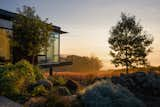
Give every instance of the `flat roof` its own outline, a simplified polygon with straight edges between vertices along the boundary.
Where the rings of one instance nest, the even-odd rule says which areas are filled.
[[[10,12],[6,10],[0,9],[0,18],[12,21],[15,17],[16,17],[17,13]],[[62,30],[61,31],[61,27],[53,25],[51,26],[53,26],[53,30],[56,32],[61,33],[59,34],[68,33],[66,32]]]
[[[0,10],[0,18],[2,18],[8,20],[12,20],[16,15],[16,13],[11,12],[1,9]]]

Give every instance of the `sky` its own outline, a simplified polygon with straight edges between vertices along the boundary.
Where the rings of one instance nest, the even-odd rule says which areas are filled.
[[[120,16],[121,12],[128,13],[132,15],[135,15],[137,19],[144,28],[145,32],[146,31],[154,37],[154,41],[152,45],[153,51],[148,57],[150,64],[156,66],[160,65],[160,8],[160,0],[0,0],[0,8],[13,12],[16,12],[16,8],[20,8],[24,5],[30,6],[34,6],[38,15],[43,19],[48,18],[50,22],[61,27],[64,31],[70,32],[67,34],[61,35],[61,53],[63,54],[72,55],[70,54],[85,56],[97,56],[102,60],[104,65],[104,69],[111,69],[115,67],[110,63],[111,57],[109,54],[110,49],[109,48],[108,39],[110,36],[109,32],[112,26],[115,26],[118,20],[120,20]]]

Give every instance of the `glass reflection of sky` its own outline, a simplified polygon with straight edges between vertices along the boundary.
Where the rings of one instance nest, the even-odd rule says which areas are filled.
[[[52,34],[51,32],[51,36],[49,40],[49,46],[47,50],[49,50],[47,52],[47,56],[49,60],[56,62],[60,61],[59,60],[59,46],[60,48],[59,43],[59,38],[60,34],[58,33],[53,32]]]

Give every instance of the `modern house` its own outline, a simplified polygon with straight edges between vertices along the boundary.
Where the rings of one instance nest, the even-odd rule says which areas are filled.
[[[57,66],[70,64],[68,63],[63,61],[63,63],[60,59],[60,35],[66,33],[68,33],[62,30],[61,29],[59,26],[52,25],[53,29],[51,32],[50,36],[49,41],[48,41],[50,45],[47,50],[49,51],[45,52],[41,52],[39,56],[38,54],[38,64],[43,67],[48,67],[52,68],[52,66]],[[16,16],[16,13],[14,13],[4,10],[0,9],[0,61],[12,61],[13,56],[14,57],[12,53],[13,51],[10,47],[10,39],[12,39],[13,35],[12,30],[13,20]]]

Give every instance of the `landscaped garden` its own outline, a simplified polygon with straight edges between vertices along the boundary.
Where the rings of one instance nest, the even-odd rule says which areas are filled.
[[[8,99],[4,101],[11,101],[25,107],[159,107],[160,103],[160,67],[153,67],[149,65],[146,57],[153,49],[149,46],[153,43],[153,38],[143,31],[143,27],[135,20],[135,16],[130,16],[124,13],[121,14],[121,20],[116,25],[111,28],[110,35],[108,42],[111,48],[110,55],[114,58],[110,61],[117,67],[122,66],[122,69],[103,71],[101,69],[103,65],[100,59],[94,56],[90,57],[86,56],[71,55],[66,58],[67,60],[71,60],[72,65],[62,67],[62,72],[57,72],[53,70],[55,66],[62,66],[65,62],[62,63],[60,59],[59,53],[55,55],[54,52],[61,46],[55,47],[52,43],[61,38],[55,33],[64,33],[58,26],[56,30],[54,26],[46,21],[48,20],[42,20],[35,12],[34,8],[25,6],[24,5],[23,10],[18,10],[19,13],[13,21],[13,37],[10,41],[10,43],[13,53],[10,57],[12,57],[10,61],[6,61],[7,55],[2,58],[4,62],[0,66],[0,104],[2,98]],[[39,56],[46,58],[39,62]],[[47,58],[49,54],[51,57]],[[48,68],[50,72],[45,69]]]
[[[5,96],[10,99],[18,103],[27,107],[87,107],[97,107],[101,106],[114,107],[138,107],[153,106],[157,107],[159,104],[159,95],[160,89],[159,85],[160,81],[160,75],[155,72],[137,72],[129,74],[122,74],[119,76],[105,77],[101,78],[101,77],[81,79],[81,81],[75,80],[70,78],[70,79],[64,76],[57,75],[53,76],[44,76],[45,73],[36,66],[34,66],[25,60],[21,60],[15,64],[7,64],[0,67],[0,88],[1,86],[0,93],[1,96]]]

